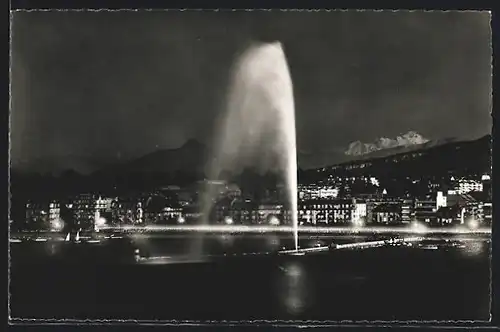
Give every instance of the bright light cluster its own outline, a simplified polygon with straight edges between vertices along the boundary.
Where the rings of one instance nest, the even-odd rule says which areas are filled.
[[[61,231],[64,227],[64,222],[60,219],[53,219],[55,220],[51,220],[50,224],[51,230],[56,232]]]
[[[412,224],[412,229],[417,233],[423,233],[428,231],[427,226],[417,221],[414,221]]]
[[[95,224],[98,228],[99,227],[105,226],[107,221],[106,220],[105,218],[101,217],[99,218],[97,218],[96,222],[95,220]]]
[[[468,221],[468,227],[473,230],[475,230],[479,228],[479,221],[476,219],[473,218]]]
[[[269,223],[271,224],[269,225],[278,226],[280,223],[279,219],[275,216],[272,216],[270,219]]]
[[[353,220],[353,226],[356,227],[361,228],[359,227],[364,227],[365,225],[363,219],[359,218],[357,218]]]

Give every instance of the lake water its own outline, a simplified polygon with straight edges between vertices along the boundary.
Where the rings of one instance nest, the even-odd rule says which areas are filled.
[[[490,241],[482,238],[463,240],[429,240],[413,246],[390,246],[359,250],[343,250],[299,256],[286,256],[271,254],[284,247],[291,247],[294,240],[288,235],[205,235],[202,242],[203,256],[192,257],[188,262],[178,257],[188,257],[195,240],[191,234],[127,236],[121,239],[107,239],[99,243],[25,242],[11,244],[11,318],[81,319],[190,320],[202,321],[295,320],[357,321],[364,320],[489,320],[490,307]],[[367,237],[352,237],[311,236],[301,238],[302,247],[369,240]],[[141,254],[151,258],[136,262],[134,252],[139,247]],[[247,255],[251,253],[272,253],[267,255]],[[164,257],[156,265],[154,257]]]

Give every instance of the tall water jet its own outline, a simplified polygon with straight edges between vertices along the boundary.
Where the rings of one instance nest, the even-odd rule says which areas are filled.
[[[295,242],[295,249],[298,249],[297,194],[297,167],[295,113],[292,83],[286,58],[280,42],[253,45],[239,58],[233,69],[226,109],[218,128],[213,158],[208,170],[209,178],[216,179],[223,170],[233,171],[252,166],[262,171],[278,171],[285,175]],[[204,216],[208,216],[213,205],[215,193],[207,187],[202,203],[202,212]]]

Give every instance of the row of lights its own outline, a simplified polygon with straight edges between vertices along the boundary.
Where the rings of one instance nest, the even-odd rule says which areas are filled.
[[[61,231],[64,227],[64,221],[60,218],[51,221],[51,231]],[[474,218],[468,219],[467,226],[471,229],[477,229],[480,225],[478,220]],[[412,222],[412,228],[416,231],[424,231],[426,227],[424,224],[417,221]],[[106,226],[107,221],[104,217],[100,217],[95,220],[95,224],[96,228]],[[352,221],[353,226],[361,228],[365,226],[364,220],[361,218],[357,218]],[[273,225],[278,226],[280,223],[279,219],[274,215],[270,220],[270,224]],[[234,224],[234,220],[230,217],[226,217],[224,220],[225,224],[230,225]],[[179,224],[185,224],[185,218],[181,216],[177,220]]]
[[[61,218],[59,218],[57,219],[51,220],[50,225],[50,226],[51,231],[58,232],[56,231],[61,231],[64,229],[65,223]],[[96,228],[105,226],[107,222],[106,218],[100,217],[95,220],[95,224]]]

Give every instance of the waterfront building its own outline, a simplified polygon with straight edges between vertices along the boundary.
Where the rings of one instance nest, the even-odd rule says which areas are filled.
[[[73,211],[74,219],[74,223],[77,228],[86,229],[94,229],[95,218],[96,210],[96,200],[94,195],[90,193],[84,193],[86,194],[81,194],[72,199],[71,207]]]
[[[238,199],[231,201],[230,207],[229,205],[228,216],[237,224],[241,224],[248,225],[255,224],[258,219],[258,215],[256,207],[256,204],[252,201],[248,199]]]
[[[440,206],[436,213],[436,221],[438,225],[442,225],[442,226],[461,223],[461,210],[459,205],[455,205],[451,206]]]
[[[259,203],[253,201],[249,199],[240,199],[222,200],[217,206],[217,221],[224,223],[230,218],[231,222],[236,224],[257,225],[276,225],[291,224],[291,215],[289,210],[283,203],[271,201],[266,201]]]
[[[139,202],[136,203],[136,222],[141,222],[141,215],[143,220],[150,224],[175,224],[182,220],[183,216],[183,209],[179,202],[171,197],[167,197],[160,195],[155,195],[148,198],[145,203]]]
[[[491,201],[491,195],[492,185],[491,176],[488,174],[484,174],[481,179],[482,184],[483,188],[483,191],[485,195],[485,201]]]
[[[414,217],[415,220],[429,224],[435,223],[436,217],[437,206],[436,199],[429,197],[425,198],[417,199],[415,200]]]
[[[485,225],[490,226],[492,225],[492,203],[490,202],[481,202],[478,204],[479,214],[479,218],[481,222]]]
[[[115,213],[118,219],[118,223],[121,225],[130,225],[136,223],[137,210],[138,200],[132,197],[121,197],[117,199],[117,203],[115,206]]]
[[[98,212],[99,216],[104,216],[102,215],[107,214],[111,213],[112,209],[113,198],[111,198],[99,196],[96,200],[95,205],[96,211]]]
[[[253,223],[269,225],[289,224],[290,220],[289,219],[289,214],[287,210],[283,204],[278,202],[265,202],[257,205],[257,214],[256,214],[257,220]]]
[[[446,207],[447,205],[447,196],[443,194],[442,190],[437,192],[436,203],[436,209],[438,209],[441,207]]]
[[[226,196],[217,201],[214,206],[211,214],[213,218],[216,223],[223,223],[227,219],[225,218],[231,217],[231,207],[235,199],[231,197],[227,196]]]
[[[397,224],[401,222],[401,205],[396,203],[384,203],[376,206],[373,210],[373,218],[374,218],[373,222],[377,224],[390,225]]]
[[[60,203],[57,201],[51,201],[49,204],[49,221],[52,221],[60,219],[60,214],[61,210]]]
[[[407,199],[407,198],[402,200],[401,211],[401,222],[404,224],[409,224],[411,221],[414,208],[414,203],[412,199]]]
[[[313,200],[301,201],[299,204],[299,221],[301,224],[322,225],[347,224],[352,222],[352,212],[354,208],[354,201],[351,199],[322,199],[320,200]]]
[[[353,223],[356,223],[365,222],[367,218],[367,203],[363,201],[358,200],[354,200],[354,207],[352,211],[352,216],[351,216]]]
[[[46,230],[50,229],[50,225],[51,221],[58,220],[60,217],[60,202],[52,200],[54,201],[30,201],[26,203],[25,208],[25,225],[22,227],[31,230]]]
[[[190,205],[182,206],[181,209],[181,217],[183,221],[187,224],[195,224],[199,223],[203,220],[202,217],[201,208],[199,205],[195,204],[188,204]]]

